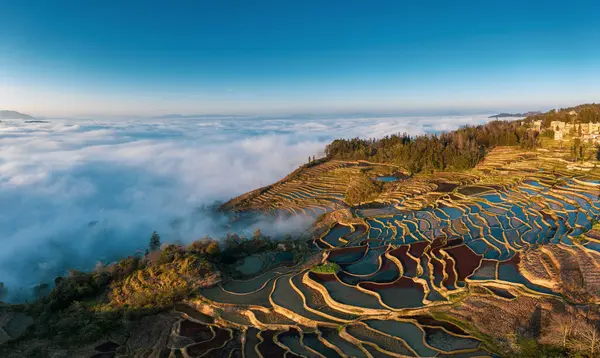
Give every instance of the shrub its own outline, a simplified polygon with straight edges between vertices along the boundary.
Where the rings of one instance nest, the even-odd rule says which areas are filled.
[[[335,274],[335,273],[339,272],[341,268],[338,264],[334,263],[325,263],[327,264],[323,264],[317,265],[311,268],[311,271],[317,273]]]
[[[214,255],[207,251],[213,252],[218,249],[220,253],[220,246],[218,242],[208,236],[203,238],[195,241],[190,244],[188,251],[193,252],[197,254],[204,255],[208,254],[209,255]]]
[[[109,296],[112,306],[135,308],[158,307],[164,307],[184,298],[200,285],[203,279],[214,271],[213,266],[206,259],[193,255],[176,258],[170,262],[160,262],[138,270],[121,282],[114,282]]]
[[[60,309],[69,307],[75,301],[80,301],[84,299],[92,298],[105,291],[111,280],[111,274],[107,272],[100,272],[85,273],[78,271],[69,271],[68,277],[64,278],[57,278],[55,281],[56,286],[43,300],[43,304],[48,304],[53,309]]]
[[[213,242],[209,244],[206,250],[206,253],[212,256],[215,256],[219,254],[220,252],[220,248],[218,244],[219,243]]]
[[[121,280],[131,274],[135,271],[142,266],[141,262],[139,257],[131,256],[121,260],[117,263],[113,265],[107,267],[106,270],[112,273],[113,280]]]
[[[186,255],[186,251],[183,247],[173,244],[171,244],[164,247],[164,248],[161,252],[159,262],[162,264],[166,264],[182,258]]]
[[[555,131],[551,129],[545,129],[541,134],[542,137],[547,138],[554,139]]]

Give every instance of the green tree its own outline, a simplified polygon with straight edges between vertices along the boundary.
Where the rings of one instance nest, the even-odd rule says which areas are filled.
[[[156,251],[160,249],[161,243],[159,234],[155,231],[154,231],[151,236],[149,244],[149,248],[150,252]]]

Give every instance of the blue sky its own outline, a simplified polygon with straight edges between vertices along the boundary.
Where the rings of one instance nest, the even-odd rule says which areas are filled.
[[[145,115],[175,113],[270,113],[380,111],[436,112],[448,110],[477,111],[540,109],[599,100],[600,92],[600,20],[600,4],[596,1],[354,1],[173,1],[169,2],[101,1],[22,1],[0,0],[0,107],[41,115]]]

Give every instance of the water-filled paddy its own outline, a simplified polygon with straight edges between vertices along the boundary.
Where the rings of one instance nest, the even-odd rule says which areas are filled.
[[[263,341],[257,345],[257,349],[260,354],[264,357],[275,356],[275,357],[279,356],[283,356],[286,351],[281,347],[274,342],[274,336],[278,333],[275,331],[261,331],[259,334]]]
[[[526,291],[528,295],[541,295],[553,292],[549,289],[532,283],[521,273],[519,261],[526,251],[550,244],[581,245],[591,250],[600,250],[600,234],[598,242],[588,240],[585,235],[600,214],[600,204],[597,199],[600,189],[592,186],[587,188],[577,180],[560,182],[536,172],[502,181],[501,185],[475,179],[465,180],[448,176],[412,183],[410,178],[403,181],[401,185],[383,185],[403,193],[393,193],[374,204],[351,209],[344,219],[332,224],[328,232],[315,242],[324,250],[323,260],[339,264],[341,269],[337,274],[321,275],[310,272],[303,280],[307,267],[279,277],[277,283],[257,292],[253,302],[263,302],[270,297],[276,308],[291,311],[315,324],[332,326],[306,329],[303,346],[298,331],[280,329],[276,339],[296,354],[314,356],[313,350],[327,356],[339,356],[327,346],[333,345],[349,356],[366,356],[363,349],[376,356],[390,356],[405,349],[408,356],[445,356],[451,352],[466,350],[465,357],[483,353],[480,342],[448,323],[438,322],[425,314],[431,305],[446,307],[464,302],[455,300],[473,292],[487,300],[498,300],[508,304]],[[380,320],[352,321],[370,308],[382,311],[394,310],[404,321]],[[313,189],[283,193],[287,197],[296,200],[312,195],[336,200],[342,190],[332,194],[323,189]],[[259,322],[290,322],[274,314],[252,307]],[[250,291],[259,280],[240,283],[223,283],[224,287],[239,293]],[[245,300],[236,300],[217,291],[208,291],[206,296],[224,303],[245,304]],[[405,316],[416,309],[425,308],[423,317],[409,319]],[[362,341],[361,346],[344,339],[345,333]],[[504,164],[507,177],[521,172]],[[269,350],[270,343],[260,346],[260,350]],[[282,257],[277,262],[282,263],[287,260]],[[339,331],[336,324],[346,328]],[[267,267],[277,264],[269,261]]]
[[[226,291],[219,285],[200,290],[200,294],[210,300],[229,304],[248,305],[261,305],[269,307],[271,306],[269,299],[269,295],[273,285],[274,281],[270,279],[265,286],[257,291],[247,294],[242,295],[230,293]]]
[[[393,182],[398,180],[398,178],[394,176],[381,176],[376,178],[377,181],[386,182]]]
[[[455,183],[443,182],[438,182],[437,184],[436,182],[437,188],[436,187],[435,191],[440,192],[447,193],[451,192],[459,186],[459,185]]]
[[[312,356],[314,353],[309,350],[303,345],[301,344],[300,339],[300,333],[295,329],[290,329],[290,330],[279,334],[277,337],[278,341],[285,345],[287,347],[294,353],[299,355],[303,355],[307,357]],[[250,357],[247,354],[246,357]]]
[[[474,339],[461,337],[453,335],[445,331],[444,329],[436,327],[424,327],[426,334],[426,340],[427,344],[440,350],[448,352],[472,349],[475,349],[479,347],[481,343]]]
[[[344,244],[339,239],[349,234],[352,232],[352,228],[348,226],[336,224],[335,226],[330,229],[330,230],[321,240],[325,242],[334,247],[338,246],[342,246]]]
[[[498,261],[494,260],[483,259],[479,267],[475,271],[470,278],[472,280],[496,280],[497,276],[496,273],[497,271]]]
[[[274,291],[271,296],[275,304],[288,309],[306,318],[316,321],[330,321],[325,318],[305,309],[302,298],[294,289],[291,284],[291,280],[292,274],[283,276],[277,280]]]
[[[210,350],[222,347],[227,341],[231,339],[231,331],[227,329],[222,329],[217,327],[212,329],[216,330],[215,331],[215,336],[211,340],[199,343],[197,343],[187,347],[186,348],[187,353],[191,356],[199,356],[204,354]]]
[[[381,257],[387,249],[387,248],[383,246],[378,248],[370,248],[365,256],[358,261],[349,265],[344,266],[343,270],[348,273],[361,276],[373,274],[380,268],[381,262]]]
[[[258,255],[249,256],[245,257],[239,265],[235,269],[240,273],[245,276],[252,276],[260,273],[263,268],[265,264],[262,258]]]
[[[480,194],[486,192],[494,190],[492,189],[487,187],[473,186],[464,186],[466,187],[462,187],[457,190],[460,194],[467,195],[467,196]]]
[[[336,329],[328,328],[319,328],[322,334],[322,338],[331,344],[337,347],[349,357],[366,358],[367,356],[360,348],[351,342],[340,337],[339,333]]]
[[[303,338],[303,342],[306,346],[319,353],[326,357],[339,357],[339,355],[336,351],[329,347],[319,340],[318,335],[314,333],[305,333]]]
[[[379,334],[375,331],[372,330],[366,325],[364,323],[352,325],[346,327],[346,332],[360,341],[366,342],[377,346],[381,350],[405,356],[409,356],[414,355],[405,344],[403,341],[394,338]],[[377,357],[377,354],[373,355]]]
[[[425,357],[431,357],[437,355],[438,351],[432,349],[424,344],[424,331],[415,323],[408,321],[384,320],[368,320],[364,322],[370,327],[376,330],[402,339],[420,356]]]
[[[183,320],[180,324],[179,335],[189,338],[197,343],[210,340],[214,337],[214,333],[208,325],[198,323],[187,320]]]
[[[367,253],[368,246],[355,246],[349,247],[336,249],[329,252],[328,259],[331,263],[332,262],[339,264],[350,264],[356,262],[362,258]]]
[[[374,309],[383,309],[383,308],[376,297],[363,292],[354,287],[348,286],[340,282],[335,275],[329,275],[309,273],[311,279],[324,287],[330,295],[332,299],[342,304]]]
[[[252,279],[243,281],[237,280],[232,280],[223,284],[222,286],[224,290],[232,293],[239,294],[247,294],[258,290],[263,287],[271,280],[278,275],[275,271],[271,271]]]
[[[246,341],[244,345],[244,355],[247,357],[251,357],[256,355],[255,348],[256,346],[259,342],[258,333],[261,332],[257,329],[253,327],[249,327],[246,333]]]
[[[396,309],[409,308],[414,308],[423,306],[424,290],[422,286],[407,278],[402,277],[396,282],[385,284],[379,284],[367,282],[364,282],[358,285],[363,288],[376,293],[380,296],[382,301],[388,306]]]

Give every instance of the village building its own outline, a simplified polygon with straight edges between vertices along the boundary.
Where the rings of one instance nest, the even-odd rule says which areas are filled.
[[[577,137],[581,136],[582,140],[590,142],[597,143],[600,139],[600,123],[572,123],[560,121],[552,121],[550,124],[550,129],[554,131],[554,140],[564,140],[566,136],[572,135]]]
[[[563,138],[563,131],[561,130],[555,130],[554,133],[554,140],[561,140],[562,142]]]
[[[584,132],[584,134],[600,134],[600,123],[590,123],[592,122],[586,124],[582,124],[582,132]]]
[[[550,127],[554,132],[554,139],[557,140],[563,140],[565,136],[565,135],[569,134],[571,130],[573,127],[571,123],[567,123],[562,121],[553,121],[550,123]]]
[[[592,144],[598,144],[600,141],[600,134],[586,134],[581,136],[582,141]]]

